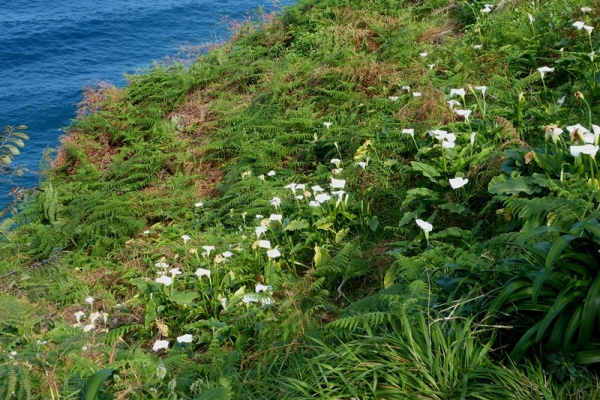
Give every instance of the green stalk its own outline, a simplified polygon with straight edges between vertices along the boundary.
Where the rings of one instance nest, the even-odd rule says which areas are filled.
[[[589,125],[591,128],[592,122],[592,113],[591,108],[589,104],[582,95],[579,98],[584,102],[588,110]]]

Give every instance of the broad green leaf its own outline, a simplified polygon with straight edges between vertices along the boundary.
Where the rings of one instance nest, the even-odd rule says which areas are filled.
[[[563,235],[555,239],[546,259],[545,266],[546,271],[550,272],[560,257],[563,250],[575,239],[578,238],[572,235]]]
[[[421,172],[423,173],[423,175],[429,178],[433,181],[436,182],[435,178],[440,176],[440,174],[435,167],[432,166],[421,162],[411,161],[411,165],[414,171]]]
[[[308,221],[302,219],[300,220],[295,220],[289,223],[284,229],[286,231],[293,231],[307,228],[310,226]]]
[[[332,223],[329,217],[325,217],[315,222],[314,225],[317,229],[326,230],[330,230],[332,226]]]
[[[154,299],[150,299],[152,300],[149,300],[146,306],[145,325],[146,328],[150,326],[150,325],[156,318],[157,313],[156,310],[156,303]]]
[[[592,283],[590,287],[584,303],[581,320],[581,324],[577,343],[579,348],[583,348],[588,344],[595,326],[595,321],[597,320],[598,312],[600,309],[600,274],[598,274]]]
[[[582,296],[585,293],[582,291],[573,291],[569,288],[565,288],[559,295],[550,309],[546,315],[541,322],[535,340],[537,342],[539,342],[554,319],[558,317],[564,308],[568,306],[572,301]]]
[[[469,236],[471,232],[462,229],[457,227],[451,227],[435,233],[430,236],[432,239],[436,239],[463,238]]]
[[[102,369],[95,373],[92,378],[84,395],[84,400],[96,400],[101,387],[107,379],[109,379],[111,375],[116,371],[112,369]]]
[[[567,327],[564,333],[562,338],[563,350],[564,354],[571,354],[571,345],[576,332],[580,326],[582,313],[583,311],[584,305],[582,302],[572,314]]]
[[[538,193],[541,191],[541,187],[537,184],[535,178],[520,176],[508,178],[504,175],[493,177],[488,186],[488,191],[493,194],[513,194],[525,193],[530,195],[534,193]]]
[[[589,350],[587,351],[581,351],[575,352],[573,359],[574,362],[580,364],[585,364],[600,363],[600,350]]]
[[[494,315],[495,313],[499,311],[502,306],[508,300],[510,296],[518,290],[526,287],[531,286],[531,283],[523,280],[513,281],[506,285],[490,306],[488,312],[490,315]]]
[[[193,305],[193,301],[198,297],[198,293],[188,292],[181,292],[175,291],[171,297],[170,295],[170,300],[173,302],[177,303],[179,305],[184,305],[189,306]]]
[[[463,215],[472,213],[469,208],[457,203],[445,203],[447,204],[442,204],[438,206],[441,210],[442,209],[458,214]]]
[[[344,228],[342,229],[336,233],[335,238],[335,242],[336,244],[340,244],[347,234],[349,230],[349,228]]]
[[[405,213],[399,222],[399,226],[405,226],[416,218],[417,218],[418,214],[415,210],[414,212],[409,212]]]
[[[379,225],[379,221],[377,216],[373,216],[371,219],[370,217],[369,226],[372,231],[376,231]]]
[[[510,355],[516,362],[521,359],[527,350],[529,348],[535,343],[535,339],[533,336],[536,334],[542,322],[541,320],[528,330],[521,338],[515,346],[512,351]]]

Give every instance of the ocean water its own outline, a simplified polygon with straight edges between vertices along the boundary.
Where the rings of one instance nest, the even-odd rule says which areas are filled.
[[[30,139],[14,163],[26,166],[27,170],[23,177],[15,177],[8,183],[0,176],[0,209],[11,200],[6,194],[15,186],[34,187],[39,181],[39,162],[44,149],[57,146],[64,129],[75,116],[76,104],[81,100],[83,87],[106,81],[118,86],[126,85],[125,73],[136,73],[167,57],[176,55],[183,46],[194,46],[223,41],[229,39],[228,21],[245,19],[260,7],[268,11],[290,4],[293,0],[283,1],[274,6],[270,0],[80,0],[10,0],[0,0],[0,127],[7,125],[27,125]]]

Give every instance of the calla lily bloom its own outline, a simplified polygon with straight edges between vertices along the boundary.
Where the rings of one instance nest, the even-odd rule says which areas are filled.
[[[416,219],[415,221],[418,226],[427,234],[433,230],[433,225],[430,223],[421,219]]]
[[[471,110],[467,110],[457,109],[459,110],[454,110],[454,114],[455,113],[460,116],[464,118],[467,122],[472,111]]]
[[[272,286],[268,285],[256,284],[255,288],[255,292],[257,293],[261,292],[265,292],[271,290],[272,288]]]
[[[454,148],[456,144],[455,143],[454,141],[443,140],[441,143],[442,147],[442,148],[446,148],[450,149]]]
[[[557,143],[558,139],[563,132],[564,131],[560,128],[556,127],[555,125],[547,126],[545,128],[545,140],[547,141],[551,139],[555,143]]]
[[[465,178],[459,177],[455,177],[457,178],[449,179],[450,187],[451,185],[452,189],[456,189],[460,188],[464,186],[468,183],[469,180]]]
[[[173,276],[177,275],[181,275],[182,273],[182,271],[178,268],[174,268],[169,271]]]
[[[207,257],[209,256],[211,251],[215,250],[215,246],[210,246],[206,245],[208,246],[202,246],[205,251],[206,251],[207,255]]]
[[[91,314],[89,318],[91,323],[94,324],[95,324],[96,320],[101,316],[99,312],[95,312]]]
[[[485,93],[488,88],[487,86],[475,86],[474,89],[478,91],[481,91],[484,96],[485,96]]]
[[[281,204],[281,199],[278,197],[274,197],[270,200],[270,204],[276,207],[277,209]]]
[[[331,126],[334,124],[331,122],[324,122],[323,124],[328,130],[330,127]]]
[[[430,130],[429,132],[430,136],[432,136],[436,138],[438,140],[444,140],[447,134],[447,131],[441,130],[435,129],[437,130]]]
[[[571,25],[577,29],[578,30],[582,30],[585,25],[586,24],[582,21],[577,21]]]
[[[334,158],[330,160],[330,163],[335,164],[339,169],[339,165],[341,162],[341,160],[337,158]]]
[[[278,249],[272,249],[267,251],[267,257],[275,259],[281,257],[281,253],[280,252]]]
[[[451,89],[450,94],[451,98],[452,97],[455,95],[462,97],[464,97],[466,93],[464,88],[458,88],[454,89]]]
[[[549,73],[554,71],[555,69],[550,67],[544,66],[537,69],[540,73],[542,78],[544,77],[546,73]]]
[[[323,188],[318,185],[315,185],[310,188],[315,192],[323,192],[324,190]]]
[[[184,334],[184,335],[177,337],[177,342],[180,343],[191,343],[193,340],[193,336],[190,334]]]
[[[588,7],[581,7],[581,9],[579,9],[583,12],[581,13],[586,13],[592,11],[592,8]]]
[[[191,237],[187,235],[182,235],[181,237],[184,241],[184,243],[187,243],[190,239],[191,241]]]
[[[201,201],[195,203],[195,207],[203,207],[204,203]]]
[[[357,162],[356,165],[360,167],[364,170],[366,169],[367,163],[363,161],[359,162]]]
[[[460,106],[461,104],[460,102],[454,99],[450,99],[452,100],[448,100],[447,102],[451,110],[456,106]]]
[[[280,214],[271,214],[269,218],[270,221],[281,221],[282,219],[282,215]]]
[[[226,258],[229,258],[234,254],[230,251],[226,251],[222,253],[222,256]]]
[[[155,267],[160,268],[161,268],[165,269],[169,267],[169,264],[165,262],[161,261],[160,261],[155,264]]]
[[[570,146],[570,152],[572,156],[576,158],[583,154],[589,155],[593,158],[595,157],[599,149],[599,146],[590,144],[585,144],[587,145],[575,146]]]
[[[414,137],[414,129],[410,128],[404,128],[406,129],[402,129],[402,133],[405,134],[407,134]]]
[[[589,130],[583,126],[579,124],[575,124],[577,125],[568,126],[565,128],[569,131],[570,135],[572,141],[575,142],[579,140],[584,140],[584,135],[589,132]]]
[[[258,246],[261,248],[270,249],[271,247],[270,241],[268,240],[259,240],[258,242]]]
[[[277,173],[273,170],[272,170],[268,172],[267,175],[268,176],[275,176],[276,174]]]
[[[202,268],[198,268],[195,272],[199,279],[200,278],[203,276],[207,276],[210,280],[211,271],[207,269]]]
[[[80,323],[83,316],[85,316],[85,313],[81,311],[77,311],[79,312],[75,312],[74,314],[76,318],[77,323]]]
[[[297,187],[296,183],[291,183],[285,186],[284,187],[284,188],[292,190],[292,191],[295,195],[295,192]]]
[[[85,301],[91,305],[93,303],[94,299],[94,298],[90,296],[86,298]]]
[[[173,282],[173,279],[170,277],[166,275],[163,275],[156,279],[157,284],[158,283],[160,283],[166,286],[170,286]]]
[[[331,198],[331,196],[325,193],[319,193],[319,194],[315,196],[315,200],[319,203],[323,203],[330,200]]]
[[[167,340],[157,340],[154,344],[152,349],[155,351],[158,351],[162,349],[167,349],[169,345],[169,341]]]
[[[343,189],[345,185],[346,181],[343,179],[338,179],[332,178],[331,181],[331,187],[335,189]]]
[[[427,57],[428,53],[426,52],[422,52],[418,54],[420,55],[419,56],[423,58]]]
[[[389,96],[388,99],[392,101],[396,101],[400,98],[397,96]]]
[[[259,227],[255,227],[255,232],[257,236],[258,239],[263,233],[267,232],[268,228],[265,226],[257,226]]]
[[[309,204],[310,207],[320,207],[321,203],[317,202],[319,201],[314,200],[312,201],[310,201]]]

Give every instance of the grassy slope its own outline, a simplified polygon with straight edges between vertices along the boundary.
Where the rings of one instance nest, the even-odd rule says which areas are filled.
[[[487,190],[490,180],[500,174],[505,149],[541,144],[540,126],[552,123],[572,124],[588,116],[584,105],[570,95],[584,89],[595,110],[593,87],[587,87],[579,72],[567,66],[543,81],[535,69],[559,59],[561,45],[583,54],[588,37],[573,30],[570,23],[582,17],[594,23],[597,11],[582,16],[580,1],[550,2],[548,8],[511,0],[490,14],[479,12],[484,4],[446,1],[331,1],[301,2],[283,15],[243,27],[233,40],[201,57],[192,66],[167,65],[133,77],[125,90],[106,88],[88,93],[93,113],[74,123],[39,194],[32,198],[21,214],[1,224],[0,294],[2,383],[41,398],[67,396],[85,388],[85,383],[98,368],[113,368],[118,374],[107,391],[121,398],[162,398],[175,391],[185,398],[199,398],[201,392],[242,397],[396,398],[403,395],[452,399],[468,393],[481,398],[594,395],[597,379],[583,368],[578,379],[559,386],[546,376],[536,356],[520,366],[506,361],[489,331],[469,318],[459,325],[433,324],[437,312],[428,307],[443,303],[445,294],[433,283],[453,265],[486,266],[510,250],[490,251],[477,247],[499,230],[519,230],[525,222],[507,224],[499,202]],[[350,197],[330,201],[321,213],[308,205],[310,198],[295,200],[286,184],[307,183],[296,195],[317,184],[327,188],[332,178],[345,180]],[[254,227],[274,212],[284,215],[283,223],[272,222],[266,235],[284,256],[274,261],[256,248]],[[426,132],[437,127],[456,132],[460,145],[455,153],[442,151]],[[469,88],[461,106],[473,110],[470,123],[454,113],[447,105],[452,88]],[[168,289],[154,282],[161,261],[184,272]],[[104,312],[91,331],[83,333],[74,316],[75,311]],[[241,302],[260,282],[274,288],[256,299],[276,304]],[[234,252],[230,262],[203,256],[203,245]],[[412,221],[418,217],[436,224],[430,239]],[[467,176],[470,185],[461,190],[451,190],[448,178]],[[178,345],[173,338],[188,333],[194,334],[194,345]],[[171,350],[152,352],[154,341],[167,338]],[[197,267],[212,270],[211,280],[194,277]],[[337,175],[330,160],[337,158],[343,170]],[[269,204],[274,195],[282,199],[281,209]],[[555,103],[564,95],[569,95],[562,110]],[[477,140],[468,147],[470,132],[477,132]],[[485,97],[473,87],[489,86]],[[415,129],[414,140],[401,130]],[[9,232],[12,222],[23,223]]]

